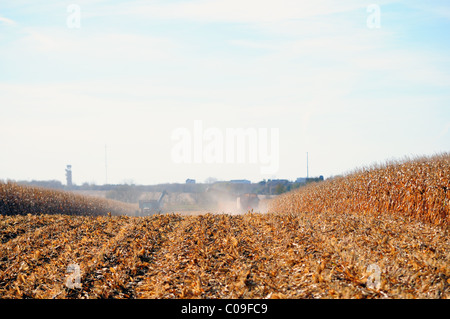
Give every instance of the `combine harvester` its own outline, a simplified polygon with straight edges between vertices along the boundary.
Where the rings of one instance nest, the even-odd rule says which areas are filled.
[[[140,211],[136,211],[136,216],[149,216],[161,212],[160,207],[161,209],[161,203],[164,196],[168,194],[165,190],[161,193],[161,194],[158,200],[139,200],[139,207]]]
[[[239,213],[258,210],[259,204],[260,199],[256,193],[246,193],[240,194],[233,193],[225,189],[217,189],[213,187],[209,187],[206,192],[210,197],[215,202],[218,207],[224,206],[233,211],[236,209]]]
[[[259,206],[259,200],[260,202],[258,195],[255,193],[246,193],[237,197],[237,208],[238,210],[247,212],[250,211],[254,211],[258,210]]]

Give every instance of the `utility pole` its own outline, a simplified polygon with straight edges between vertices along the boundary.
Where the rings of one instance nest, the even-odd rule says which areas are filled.
[[[105,185],[109,184],[108,183],[108,179],[107,164],[107,146],[105,143]]]
[[[308,155],[308,151],[307,153],[307,180],[309,177],[309,170]]]

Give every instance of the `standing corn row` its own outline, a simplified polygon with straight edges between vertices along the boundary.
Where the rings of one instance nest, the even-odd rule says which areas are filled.
[[[319,212],[324,211],[369,213],[378,214],[384,213],[401,215],[438,225],[450,225],[450,154],[443,154],[428,158],[420,158],[403,162],[393,162],[380,166],[362,169],[346,176],[325,181],[325,182],[312,184],[290,193],[278,197],[271,203],[270,210],[280,212],[305,212],[310,211]]]
[[[7,215],[48,214],[88,215],[105,215],[109,212],[117,214],[126,214],[134,213],[135,207],[132,205],[110,200],[79,195],[63,191],[47,189],[38,187],[23,186],[10,182],[5,183],[0,183],[0,214]]]

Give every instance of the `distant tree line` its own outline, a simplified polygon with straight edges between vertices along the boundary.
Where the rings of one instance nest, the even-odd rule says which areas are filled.
[[[141,196],[142,192],[136,186],[130,185],[119,185],[114,188],[114,189],[107,191],[106,195],[105,196],[106,198],[120,201],[128,203],[134,203],[138,202],[140,196]]]
[[[284,179],[264,180],[257,183],[239,183],[227,181],[218,181],[211,183],[172,183],[152,185],[118,184],[98,185],[85,183],[81,185],[72,185],[69,187],[56,180],[42,181],[18,181],[17,183],[24,185],[36,186],[54,189],[67,190],[81,190],[106,191],[106,198],[118,200],[129,203],[136,203],[143,192],[161,192],[165,190],[170,193],[204,193],[209,188],[213,188],[234,194],[250,193],[254,193],[262,195],[277,195],[288,192],[313,182],[320,182],[324,177],[317,178],[308,178],[301,182],[294,182]]]

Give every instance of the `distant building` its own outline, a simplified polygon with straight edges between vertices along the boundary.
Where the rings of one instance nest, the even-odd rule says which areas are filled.
[[[307,178],[303,177],[298,177],[300,178],[297,178],[295,182],[297,183],[304,184],[306,183]]]
[[[186,184],[196,184],[196,180],[194,179],[186,179]]]
[[[251,181],[247,180],[243,179],[245,180],[230,180],[230,183],[239,184],[251,184]]]

